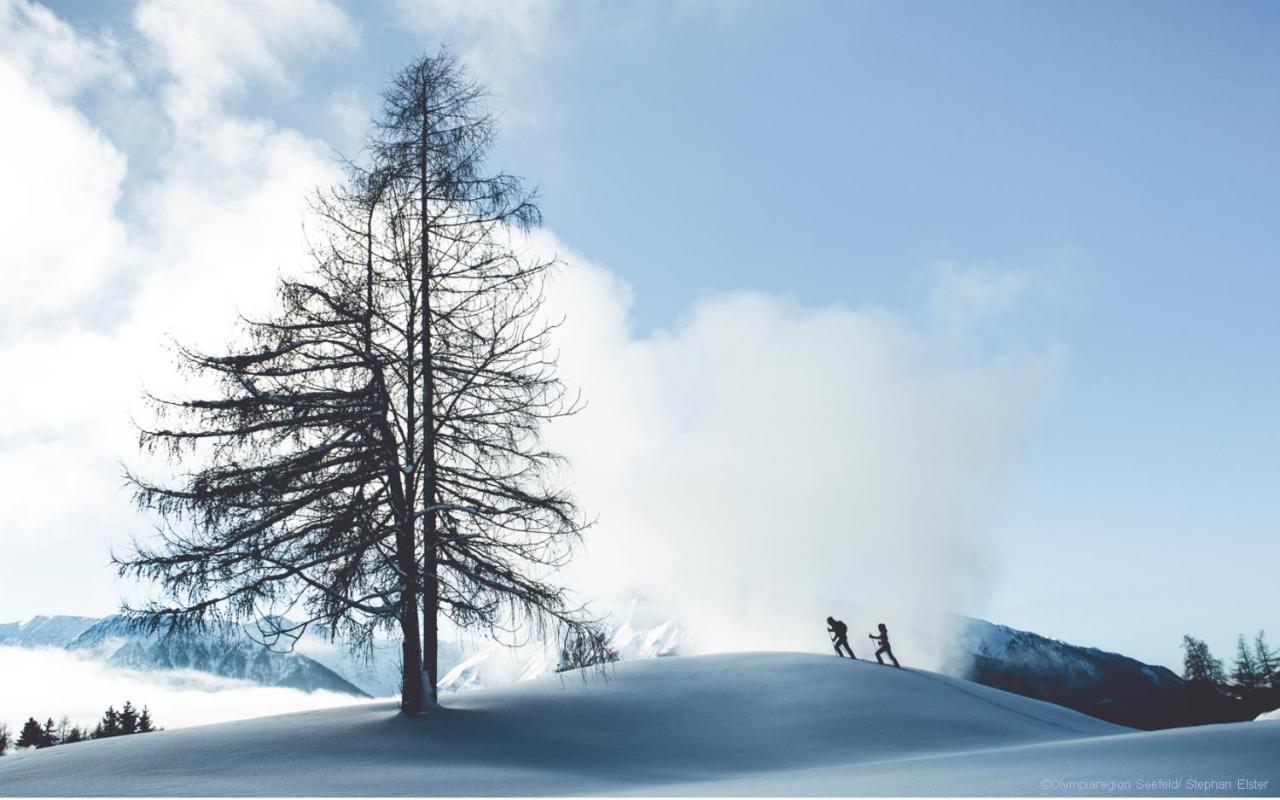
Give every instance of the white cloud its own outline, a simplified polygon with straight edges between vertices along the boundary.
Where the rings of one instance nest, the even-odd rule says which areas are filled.
[[[347,153],[356,153],[363,147],[373,112],[361,99],[358,93],[353,89],[347,88],[331,93],[326,110],[338,139],[336,143],[340,152]]]
[[[251,313],[272,300],[275,275],[298,265],[303,250],[302,218],[308,190],[331,180],[335,168],[323,144],[265,122],[230,115],[213,103],[192,103],[179,92],[145,99],[157,117],[174,120],[164,151],[146,154],[159,162],[156,179],[133,186],[134,221],[127,226],[117,211],[128,161],[65,97],[53,97],[42,86],[70,85],[74,77],[49,73],[81,68],[75,58],[12,59],[14,53],[93,50],[45,10],[21,7],[43,23],[18,31],[23,48],[0,52],[0,103],[19,124],[0,126],[0,171],[22,190],[5,192],[0,211],[9,222],[0,309],[0,355],[7,377],[0,389],[0,531],[0,581],[10,598],[32,597],[16,614],[110,610],[117,595],[106,566],[109,547],[150,529],[150,524],[131,509],[120,476],[120,462],[131,457],[137,440],[129,416],[139,411],[142,385],[164,392],[174,379],[167,335],[200,345],[216,345],[228,339],[238,309]],[[185,18],[172,6],[152,2],[138,12],[153,26],[147,32],[174,38],[154,43],[160,50],[185,44],[196,51],[164,68],[172,86],[223,92],[256,76],[284,82],[289,59],[309,45],[346,41],[345,17],[325,3],[261,4],[192,7],[210,18]],[[52,596],[42,591],[53,571],[69,588]],[[37,568],[57,552],[57,569]],[[0,21],[13,23],[11,4]],[[57,49],[39,40],[53,36]]]
[[[937,663],[932,641],[945,612],[980,600],[987,571],[984,540],[1027,421],[1055,385],[1059,361],[1051,349],[1017,356],[998,351],[953,358],[946,328],[888,309],[811,308],[764,293],[733,292],[703,297],[673,329],[638,338],[627,329],[628,290],[615,276],[572,255],[574,266],[560,277],[553,299],[568,317],[559,344],[564,377],[582,387],[590,405],[579,416],[557,425],[551,438],[572,460],[574,489],[588,510],[599,516],[573,574],[588,595],[636,592],[675,614],[701,648],[711,650],[825,647],[822,621],[830,612],[868,630],[881,620],[912,634],[915,662]],[[974,301],[992,311],[986,295]]]
[[[503,107],[510,113],[515,103],[521,103],[520,108],[536,106],[538,89],[534,76],[538,71],[533,67],[543,62],[559,48],[567,47],[569,39],[561,34],[570,21],[572,8],[557,0],[511,0],[507,2],[463,0],[396,0],[400,18],[407,28],[433,41],[459,44],[457,53],[479,81],[503,98]]]
[[[6,221],[4,265],[5,291],[0,294],[0,333],[46,315],[78,307],[121,269],[126,233],[113,216],[126,166],[124,156],[75,110],[51,98],[36,82],[0,55],[0,107],[7,109],[6,123],[0,126],[0,174],[4,174],[6,187],[0,195],[0,213]]]
[[[1008,312],[1023,300],[1033,285],[1033,274],[1026,270],[1013,270],[994,265],[969,266],[946,262],[929,270],[931,307],[936,319],[953,328],[970,327],[976,322]]]
[[[61,649],[29,649],[0,646],[0,720],[14,733],[29,716],[42,722],[51,716],[56,722],[65,714],[72,723],[92,728],[109,705],[119,710],[127,699],[140,709],[147,705],[156,724],[168,728],[178,728],[303,710],[355,704],[366,701],[331,692],[308,693],[293,689],[259,686],[250,683],[191,671],[147,672],[105,666],[99,662],[83,659]]]
[[[82,37],[45,7],[25,0],[0,0],[0,53],[3,59],[31,78],[42,90],[58,97],[65,97],[91,84],[102,82],[117,86],[128,86],[132,79],[120,61],[116,43],[111,39]]]
[[[208,0],[196,4],[172,0],[143,0],[135,11],[135,24],[154,48],[163,69],[173,80],[169,101],[176,120],[192,120],[208,113],[224,96],[241,91],[254,79],[281,87],[290,87],[290,63],[300,58],[314,58],[334,50],[352,48],[359,40],[357,25],[337,6],[327,0],[278,0],[269,4],[239,0]]]
[[[96,80],[127,89],[128,78],[108,68],[102,45],[79,37],[45,9],[24,3],[0,4],[0,105],[9,113],[0,129],[0,171],[8,183],[0,198],[0,213],[7,222],[5,255],[0,263],[5,289],[0,295],[0,360],[6,372],[0,388],[0,538],[6,558],[0,561],[0,583],[6,587],[6,599],[22,591],[41,591],[52,583],[47,569],[32,569],[52,553],[75,554],[62,560],[56,583],[69,587],[72,605],[86,592],[100,602],[113,594],[103,567],[108,558],[105,530],[121,527],[130,515],[119,489],[118,458],[128,438],[103,419],[117,408],[112,400],[137,383],[129,371],[130,355],[101,325],[103,305],[129,273],[128,230],[115,214],[127,165],[125,156],[69,102],[70,95]]]

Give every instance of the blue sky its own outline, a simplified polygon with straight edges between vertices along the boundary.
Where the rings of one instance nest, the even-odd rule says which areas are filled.
[[[468,11],[459,3],[376,3],[339,5],[338,27],[300,43],[281,33],[279,65],[244,58],[241,79],[216,90],[221,115],[257,120],[348,152],[388,73],[443,38],[493,89],[493,106],[505,124],[493,161],[542,185],[544,213],[557,238],[631,286],[628,326],[639,339],[682,329],[707,297],[753,290],[807,308],[883,309],[928,327],[931,276],[942,263],[1029,276],[1021,300],[975,333],[980,360],[1053,353],[1057,376],[1003,460],[998,494],[978,533],[993,554],[984,592],[962,611],[1177,667],[1180,634],[1194,632],[1228,656],[1236,634],[1269,626],[1280,641],[1279,585],[1280,373],[1280,269],[1280,8],[1272,3],[806,3],[492,4]],[[141,33],[131,4],[53,3],[49,7],[84,39],[108,37],[134,77],[127,91],[90,85],[62,95],[128,158],[115,213],[125,226],[145,226],[156,182],[171,169],[180,129],[175,114],[132,114],[181,83],[177,56],[152,63],[157,33]],[[91,306],[70,310],[84,327],[111,326],[108,297],[127,295],[140,270],[126,267]]]

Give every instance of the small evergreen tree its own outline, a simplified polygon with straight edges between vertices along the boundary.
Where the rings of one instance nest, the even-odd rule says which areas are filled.
[[[104,714],[103,718],[95,732],[95,738],[107,738],[120,735],[121,731],[121,725],[120,714],[111,705]]]
[[[1183,639],[1184,659],[1184,679],[1191,683],[1212,685],[1216,686],[1224,684],[1226,680],[1225,672],[1221,661],[1213,657],[1206,643],[1186,634]]]
[[[32,716],[24,723],[15,746],[22,747],[40,747],[43,740],[43,731],[39,723]]]
[[[1242,633],[1238,638],[1238,644],[1237,655],[1232,673],[1232,680],[1238,696],[1245,700],[1252,700],[1257,694],[1262,683],[1255,659]]]
[[[50,716],[41,731],[41,742],[39,747],[50,747],[59,743],[57,727],[53,719]]]
[[[84,741],[86,737],[85,731],[78,726],[72,726],[63,740],[63,743],[74,743]]]
[[[1259,631],[1254,640],[1254,655],[1261,682],[1271,689],[1280,691],[1280,656],[1269,647],[1265,639],[1265,631]]]
[[[138,732],[142,733],[153,732],[155,728],[149,712],[149,708],[145,704],[138,721]]]
[[[0,756],[4,755],[9,745],[10,736],[8,728],[6,724],[0,723]]]
[[[139,720],[137,711],[132,705],[130,701],[126,701],[120,713],[120,734],[127,735],[137,733]]]

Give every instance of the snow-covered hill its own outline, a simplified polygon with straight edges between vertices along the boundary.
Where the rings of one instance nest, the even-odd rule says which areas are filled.
[[[807,654],[759,653],[640,660],[615,664],[605,675],[566,673],[506,687],[446,696],[443,709],[409,720],[384,702],[70,745],[0,758],[0,794],[9,795],[262,795],[366,795],[695,794],[1237,794],[1236,779],[1267,781],[1260,794],[1274,794],[1280,782],[1280,722],[1260,722],[1148,733],[1131,731],[1072,711],[941,675]],[[1230,789],[1188,783],[1188,779],[1230,780]],[[1134,781],[1182,781],[1153,789]]]
[[[1251,715],[1225,697],[1189,695],[1182,679],[1168,669],[1110,653],[979,620],[955,616],[951,641],[938,643],[938,649],[957,655],[942,671],[978,683],[1069,707],[1111,722],[1148,729],[1244,719]],[[387,639],[376,640],[370,652],[353,654],[318,626],[310,627],[289,653],[269,652],[245,635],[227,638],[197,637],[166,641],[134,631],[118,618],[38,617],[26,622],[0,625],[0,645],[62,647],[113,665],[145,670],[191,669],[266,685],[384,697],[397,696],[400,685],[400,643]],[[559,662],[552,648],[532,645],[514,650],[482,641],[469,642],[443,641],[440,649],[441,692],[462,692],[526,681],[553,674]],[[687,636],[675,622],[633,600],[604,625],[610,645],[623,661],[680,654],[688,649]]]

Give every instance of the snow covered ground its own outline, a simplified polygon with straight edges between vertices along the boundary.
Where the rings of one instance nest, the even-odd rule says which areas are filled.
[[[445,696],[442,710],[413,719],[399,717],[393,704],[380,702],[63,746],[0,758],[0,795],[247,795],[332,795],[727,794],[731,795],[962,794],[1278,795],[1280,785],[1280,722],[1267,721],[1147,733],[1130,731],[1062,708],[936,674],[807,654],[755,653],[640,660],[616,664],[608,678],[570,673],[506,687]],[[1150,786],[1138,781],[1180,781]]]

